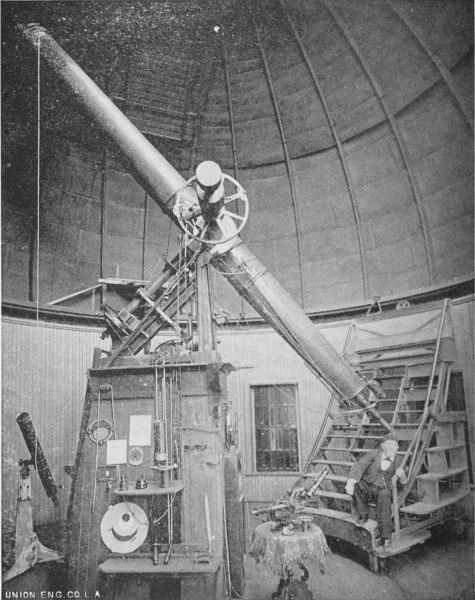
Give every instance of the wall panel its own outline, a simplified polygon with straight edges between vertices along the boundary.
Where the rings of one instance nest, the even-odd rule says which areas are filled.
[[[87,370],[91,366],[93,349],[104,344],[99,338],[101,329],[44,323],[4,317],[2,331],[2,444],[3,458],[2,471],[4,552],[8,551],[11,533],[14,529],[19,458],[27,458],[26,447],[14,418],[22,409],[30,413],[57,485],[64,485],[59,494],[61,508],[56,512],[36,477],[33,473],[33,509],[35,526],[56,522],[66,516],[70,479],[64,472],[64,466],[74,461],[85,391]],[[233,330],[222,328],[218,331],[219,351],[224,362],[230,362],[237,370],[228,376],[228,395],[233,404],[239,443],[242,454],[242,470],[244,478],[244,495],[248,502],[267,502],[280,497],[295,479],[294,475],[287,473],[279,474],[259,473],[255,472],[251,385],[292,383],[298,386],[299,465],[303,466],[313,444],[330,397],[328,390],[317,380],[304,363],[276,333],[268,328],[252,329],[243,324],[241,328]],[[458,354],[456,368],[463,369],[466,401],[472,444],[474,440],[473,371],[474,354],[473,337],[473,296],[453,301],[452,316]],[[341,353],[352,321],[341,321],[316,326]]]
[[[8,552],[9,534],[14,530],[16,514],[16,499],[19,476],[17,463],[20,458],[29,458],[27,449],[15,419],[21,411],[29,412],[56,484],[63,487],[58,494],[60,508],[56,510],[46,495],[36,474],[32,471],[33,514],[35,526],[60,521],[66,514],[70,488],[70,479],[64,471],[64,466],[74,462],[85,391],[87,369],[91,366],[94,347],[104,346],[99,329],[74,326],[68,326],[4,317],[2,327],[2,523],[5,547],[4,551]]]

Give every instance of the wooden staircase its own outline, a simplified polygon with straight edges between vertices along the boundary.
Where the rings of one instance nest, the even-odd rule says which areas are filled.
[[[313,480],[326,468],[329,473],[307,501],[303,510],[310,513],[328,536],[349,542],[367,553],[371,569],[376,570],[387,557],[404,551],[430,538],[430,527],[454,517],[457,513],[455,503],[470,492],[465,432],[466,412],[448,410],[451,368],[455,355],[448,301],[428,316],[413,309],[406,309],[404,323],[412,323],[413,331],[398,332],[398,318],[404,316],[397,310],[393,319],[383,316],[356,324],[353,343],[358,368],[367,379],[378,380],[383,394],[370,398],[377,412],[391,425],[399,443],[399,453],[409,481],[402,487],[393,486],[393,504],[394,526],[391,548],[386,550],[375,544],[377,524],[373,516],[364,527],[356,526],[356,519],[352,511],[352,497],[346,494],[344,489],[352,465],[365,453],[379,447],[387,431],[369,411],[338,408],[332,398],[324,423],[305,467],[292,491],[311,489]]]

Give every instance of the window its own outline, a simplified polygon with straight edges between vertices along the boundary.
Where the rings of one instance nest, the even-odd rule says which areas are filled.
[[[256,471],[299,471],[298,454],[297,413],[296,407],[297,385],[285,384],[287,385],[265,385],[251,386],[254,403],[256,454]]]

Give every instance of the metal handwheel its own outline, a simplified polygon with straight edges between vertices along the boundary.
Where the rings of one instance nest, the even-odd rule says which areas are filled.
[[[208,244],[220,244],[231,240],[239,234],[248,220],[249,210],[249,202],[245,190],[235,179],[228,175],[223,173],[223,179],[232,183],[236,189],[236,192],[228,196],[224,196],[224,204],[213,219],[221,231],[223,237],[217,240],[211,239],[205,237],[211,222],[205,221],[197,204],[193,203],[184,197],[184,191],[196,181],[196,175],[188,180],[182,189],[178,192],[173,211],[177,218],[180,226],[185,233],[192,238],[200,242]],[[228,209],[227,206],[234,201],[242,203],[244,207],[243,215]],[[231,233],[226,225],[226,218],[232,219],[236,228]]]

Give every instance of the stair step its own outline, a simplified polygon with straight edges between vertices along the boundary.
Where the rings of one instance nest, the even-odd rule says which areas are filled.
[[[449,445],[443,446],[436,446],[428,447],[425,452],[435,452],[451,450],[453,449],[466,447],[465,446],[465,442],[460,442]]]
[[[390,547],[376,546],[374,549],[375,553],[384,557],[396,555],[405,552],[414,546],[424,542],[431,537],[430,531],[426,529],[405,533],[403,529],[400,533],[399,539],[396,539],[393,533]]]
[[[406,401],[425,401],[427,397],[428,387],[422,387],[420,388],[415,388],[412,390],[410,389],[406,390]],[[431,391],[430,398],[434,400],[435,392],[434,387]]]
[[[456,502],[470,493],[470,489],[462,489],[448,496],[443,497],[437,504],[419,502],[400,508],[400,512],[417,515],[425,515],[433,513],[440,509],[450,505]]]
[[[312,494],[319,497],[331,498],[340,500],[345,501],[352,501],[352,497],[348,494],[341,493],[330,491],[318,489]]]
[[[467,466],[463,467],[450,469],[445,473],[430,472],[422,474],[416,476],[416,479],[421,480],[439,480],[448,478],[462,473],[468,470]]]
[[[437,413],[437,422],[466,422],[467,418],[465,411],[449,411],[445,412]]]
[[[338,434],[334,435],[331,435],[332,438],[337,438],[358,439],[372,439],[379,440],[384,438],[386,436],[382,435],[366,435],[362,434],[360,435],[354,434],[356,435],[348,434]]]
[[[345,466],[352,467],[354,463],[349,461],[330,460],[324,459],[317,459],[312,461],[313,464],[323,464],[339,466]]]
[[[367,449],[359,448],[361,449],[355,448],[348,451],[358,453],[368,453],[378,449],[377,448]],[[397,454],[398,455],[404,456],[406,452],[404,451],[398,451]]]
[[[330,473],[326,475],[325,480],[326,480],[345,483],[348,479],[348,477],[346,476],[331,474]],[[313,472],[308,472],[306,473],[302,473],[298,476],[303,477],[314,478],[316,479],[320,474],[321,473]]]

